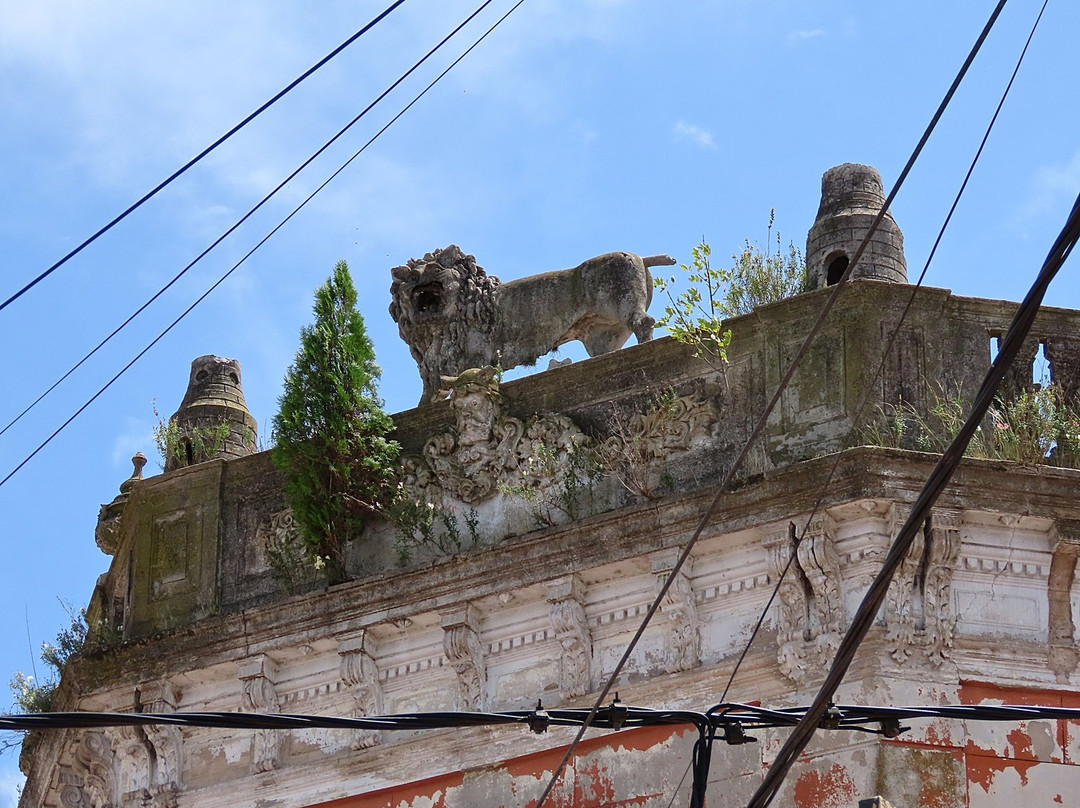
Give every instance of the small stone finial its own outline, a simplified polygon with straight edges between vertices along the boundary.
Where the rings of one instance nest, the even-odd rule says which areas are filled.
[[[142,470],[147,462],[145,455],[141,452],[137,452],[132,458],[133,470],[132,475],[119,485],[119,493],[110,503],[102,505],[99,512],[98,522],[95,529],[95,540],[101,550],[107,554],[112,555],[117,551],[119,542],[119,524],[131,491],[135,484],[143,479]]]
[[[193,360],[187,391],[179,408],[169,421],[175,422],[177,435],[175,449],[171,448],[165,460],[165,472],[215,458],[235,458],[254,453],[256,445],[257,423],[247,408],[241,385],[240,364],[237,360],[207,355]]]
[[[828,169],[822,177],[821,201],[815,222],[808,234],[806,256],[810,290],[819,289],[836,283],[843,274],[885,202],[880,174],[875,168],[865,165],[847,163]],[[907,283],[906,261],[903,250],[903,235],[889,211],[885,213],[870,243],[852,272],[851,278],[866,278],[902,283]]]

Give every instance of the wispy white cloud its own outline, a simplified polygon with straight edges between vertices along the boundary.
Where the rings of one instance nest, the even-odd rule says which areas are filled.
[[[676,123],[673,129],[674,134],[678,140],[687,140],[703,148],[714,150],[717,148],[713,135],[711,132],[699,126],[681,120]]]
[[[795,31],[788,34],[788,40],[794,42],[800,42],[821,37],[826,35],[826,31],[820,27],[808,30]]]
[[[131,466],[131,459],[137,451],[141,451],[153,460],[154,446],[153,428],[147,420],[128,417],[122,430],[116,437],[113,444],[112,460],[113,466],[124,467],[130,474]],[[162,413],[161,417],[166,418],[172,413]],[[154,473],[149,468],[147,473]]]
[[[1029,191],[1017,212],[1016,219],[1023,225],[1040,216],[1063,205],[1066,201],[1076,196],[1080,188],[1080,151],[1077,151],[1067,163],[1042,167],[1036,172],[1031,181]]]

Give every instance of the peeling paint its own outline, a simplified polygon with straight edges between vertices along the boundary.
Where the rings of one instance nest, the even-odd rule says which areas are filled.
[[[851,805],[856,799],[857,791],[854,781],[845,768],[838,763],[834,763],[825,774],[815,770],[805,771],[797,780],[794,789],[794,800],[796,808],[838,808]]]

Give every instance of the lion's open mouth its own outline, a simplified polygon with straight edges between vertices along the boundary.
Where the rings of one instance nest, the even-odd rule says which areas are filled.
[[[441,311],[443,290],[441,283],[432,283],[418,286],[412,291],[411,296],[412,307],[415,314],[430,317],[438,315]]]

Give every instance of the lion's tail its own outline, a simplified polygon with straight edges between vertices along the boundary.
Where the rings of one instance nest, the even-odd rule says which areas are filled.
[[[677,264],[676,260],[669,255],[663,254],[658,255],[646,256],[642,256],[642,262],[646,268],[654,266],[668,266]]]

